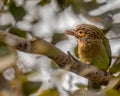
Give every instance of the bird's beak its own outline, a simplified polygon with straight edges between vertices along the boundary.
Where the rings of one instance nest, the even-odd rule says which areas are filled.
[[[76,38],[76,34],[75,30],[71,29],[72,30],[66,30],[65,33],[69,35],[75,36]]]

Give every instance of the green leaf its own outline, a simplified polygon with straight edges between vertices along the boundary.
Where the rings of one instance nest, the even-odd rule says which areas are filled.
[[[68,39],[67,38],[67,37],[65,34],[61,33],[55,33],[52,38],[52,42],[50,43],[55,44],[59,42],[60,41]]]
[[[112,90],[107,90],[106,95],[104,96],[120,96],[120,92],[114,89],[110,89]]]
[[[1,30],[5,30],[12,27],[12,25],[10,24],[2,26],[0,24],[0,28]]]
[[[62,9],[65,9],[67,6],[69,1],[65,0],[57,0],[57,2],[58,6]]]
[[[3,4],[9,6],[13,1],[14,0],[3,0]]]
[[[39,96],[59,96],[59,94],[56,88],[52,88],[54,89],[44,90],[43,90]]]
[[[25,16],[26,12],[24,8],[22,7],[20,7],[16,6],[14,2],[9,6],[9,10],[15,19],[16,21],[20,21],[24,18],[22,17]]]
[[[28,96],[32,93],[36,92],[40,87],[41,86],[41,82],[35,82],[27,81],[29,82],[24,82],[23,84],[23,88],[24,92],[26,95],[27,96]]]
[[[42,0],[37,4],[43,6],[50,3],[52,1],[50,0]]]
[[[14,27],[10,29],[9,32],[10,33],[21,37],[26,38],[27,34],[27,32]]]

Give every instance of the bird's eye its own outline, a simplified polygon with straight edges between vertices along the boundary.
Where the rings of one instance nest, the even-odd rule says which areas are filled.
[[[78,34],[82,34],[84,32],[82,30],[78,30],[77,32]]]
[[[82,31],[79,31],[79,34],[82,34]]]
[[[79,36],[84,37],[85,36],[85,32],[81,31],[83,30],[78,30],[77,33]]]

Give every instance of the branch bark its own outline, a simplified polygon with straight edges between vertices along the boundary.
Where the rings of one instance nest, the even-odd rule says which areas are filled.
[[[95,66],[91,65],[84,64],[82,63],[69,54],[68,55],[64,53],[60,50],[50,43],[42,39],[35,37],[37,38],[30,39],[32,40],[22,38],[3,31],[0,31],[0,37],[2,38],[1,41],[2,43],[8,46],[10,46],[21,51],[22,51],[34,54],[42,54],[47,56],[56,62],[57,65],[61,68],[75,73],[82,76],[95,82],[100,84],[107,85],[109,81],[113,78],[115,78],[109,73],[107,73],[103,71],[96,68]]]

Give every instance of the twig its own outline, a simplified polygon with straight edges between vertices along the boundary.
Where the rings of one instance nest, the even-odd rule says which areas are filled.
[[[109,39],[111,40],[116,39],[120,39],[120,36],[116,36],[114,37],[110,37]]]

